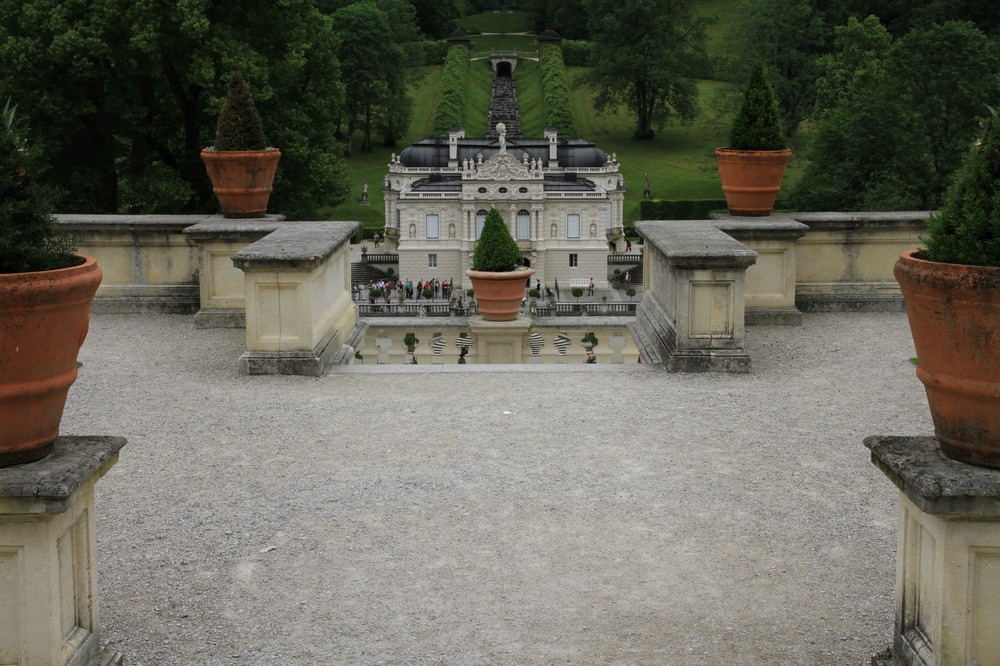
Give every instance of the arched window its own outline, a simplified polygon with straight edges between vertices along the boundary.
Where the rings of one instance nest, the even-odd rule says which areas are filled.
[[[476,218],[475,239],[478,240],[482,232],[485,221],[487,215],[487,211],[482,209],[476,212]]]
[[[516,236],[517,240],[530,240],[531,236],[530,229],[530,215],[529,211],[522,209],[517,212],[516,221]]]

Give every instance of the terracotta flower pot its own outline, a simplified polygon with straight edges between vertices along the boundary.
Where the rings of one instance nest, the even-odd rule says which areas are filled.
[[[77,376],[76,358],[88,331],[90,304],[102,279],[102,273],[94,258],[84,256],[84,264],[58,270],[0,275],[0,379],[0,467],[37,460],[47,456],[57,435],[68,391]]]
[[[742,151],[717,148],[715,154],[730,214],[737,216],[768,216],[773,208],[775,199],[780,188],[784,172],[791,155],[791,150],[763,151]]]
[[[248,218],[263,217],[266,212],[278,161],[281,155],[280,149],[257,151],[220,151],[202,150],[201,155],[224,216],[228,218]]]
[[[1000,468],[1000,268],[959,265],[926,261],[913,256],[918,250],[903,252],[894,267],[894,274],[902,290],[918,360],[917,375],[924,385],[941,449],[947,456],[966,463]]]
[[[526,282],[534,272],[530,269],[520,271],[498,272],[477,271],[470,269],[465,272],[471,279],[480,314],[488,321],[511,321],[517,318],[526,289]]]

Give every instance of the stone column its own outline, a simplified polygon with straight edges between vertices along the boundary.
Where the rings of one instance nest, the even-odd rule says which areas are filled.
[[[944,457],[935,437],[900,437],[872,436],[863,442],[871,451],[873,463],[899,488],[899,527],[896,566],[896,613],[892,646],[872,659],[873,666],[943,666],[960,665],[997,666],[1000,662],[1000,469],[972,466]]]
[[[0,664],[58,666],[121,665],[121,654],[100,654],[100,631],[96,557],[94,484],[115,464],[126,439],[116,437],[58,437],[50,456],[32,463],[0,469]]]

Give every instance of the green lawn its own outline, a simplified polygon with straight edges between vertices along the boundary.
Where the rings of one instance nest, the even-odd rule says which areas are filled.
[[[488,60],[473,60],[469,65],[469,82],[465,92],[465,111],[463,121],[467,137],[484,137],[486,130],[486,123],[491,95],[493,74]]]

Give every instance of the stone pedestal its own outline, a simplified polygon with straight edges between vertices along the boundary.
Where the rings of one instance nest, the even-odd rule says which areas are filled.
[[[893,646],[872,659],[873,665],[910,666],[1000,666],[1000,470],[968,465],[944,457],[935,437],[888,437],[878,436],[865,439],[873,461],[900,490],[899,528],[897,554],[896,613]]]
[[[523,338],[528,334],[532,320],[528,317],[519,317],[515,320],[504,322],[485,321],[481,316],[477,316],[469,318],[469,328],[477,340],[475,352],[478,356],[476,363],[483,364],[522,364],[522,349],[524,345]]]
[[[0,469],[0,665],[84,666],[121,664],[120,654],[100,654],[96,554],[94,484],[117,460],[119,450],[127,441],[117,437],[59,437],[50,456],[32,463]]]

